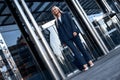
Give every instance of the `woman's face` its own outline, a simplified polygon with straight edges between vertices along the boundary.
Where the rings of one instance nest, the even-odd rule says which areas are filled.
[[[58,8],[54,7],[53,6],[52,11],[53,15],[58,15],[60,12]]]

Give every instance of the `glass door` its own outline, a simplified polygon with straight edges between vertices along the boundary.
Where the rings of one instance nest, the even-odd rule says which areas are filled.
[[[60,66],[64,72],[67,77],[69,77],[79,72],[79,71],[75,64],[73,63],[75,63],[74,60],[75,62],[74,54],[70,49],[68,46],[64,47],[62,47],[62,46],[59,39],[57,31],[55,24],[55,20],[52,20],[42,25],[42,33],[43,33],[45,38],[53,52],[58,61],[60,65]],[[84,37],[85,36],[84,31],[83,33],[81,27],[77,24],[76,20],[73,18],[74,21],[77,27],[78,26],[80,28],[81,34],[80,32],[79,36],[83,45],[85,49],[87,49],[89,53],[94,60],[96,56],[97,57],[100,56],[96,53],[97,54],[92,53],[91,47],[90,49],[89,46],[88,46]]]
[[[6,45],[6,46],[8,49],[11,56],[8,56],[14,59],[13,60],[12,62],[11,60],[11,65],[12,63],[16,64],[17,69],[18,67],[18,72],[19,70],[21,77],[22,75],[23,80],[48,80],[52,80],[51,74],[50,74],[45,65],[42,61],[43,60],[40,60],[38,61],[39,65],[39,67],[36,62],[36,58],[29,48],[29,47],[26,42],[22,35],[20,30],[19,29],[17,25],[11,25],[9,26],[4,26],[0,27],[0,29],[1,35]],[[5,54],[7,53],[2,52],[3,54],[2,54],[2,57],[5,62],[6,67],[7,65],[7,70],[9,71],[6,71],[10,74],[11,80],[17,80],[14,78],[17,78],[13,75],[15,75],[12,71],[10,66],[11,66],[6,60],[8,60],[8,58],[4,57],[6,55],[3,55],[4,54]],[[22,79],[16,79],[18,80],[22,80]],[[15,67],[15,65],[12,66],[14,67]],[[9,76],[10,75],[6,76],[9,77]],[[2,50],[3,51],[3,47]],[[37,54],[36,52],[35,54]]]
[[[54,22],[54,20],[53,20],[43,25],[42,26],[43,31],[42,29],[42,31],[44,35],[44,36],[46,39],[53,52],[56,57],[58,61],[66,76],[69,76],[74,73],[78,72],[78,70],[73,63],[74,59],[74,55],[66,45],[66,47],[62,47],[61,43],[60,45],[60,39],[59,41],[58,35]]]
[[[116,16],[111,16],[113,17],[105,15],[104,17],[98,20],[93,21],[93,25],[94,23],[95,28],[98,32],[105,44],[109,50],[111,50],[118,46],[119,44],[120,46],[120,22]]]
[[[37,36],[38,38],[39,36],[39,41],[41,41],[43,45],[46,50],[48,55],[49,55],[51,59],[52,57],[53,65],[54,63],[59,72],[61,76],[65,74],[65,80],[67,76],[68,77],[69,77],[79,72],[78,68],[73,64],[74,62],[74,55],[70,49],[66,46],[67,47],[62,47],[60,43],[60,40],[59,40],[57,31],[54,23],[53,16],[50,11],[51,7],[56,4],[56,5],[59,4],[61,3],[45,2],[44,3],[40,3],[44,5],[44,7],[40,7],[35,4],[37,3],[33,3],[32,9],[33,8],[34,10],[34,7],[37,12],[37,10],[41,11],[42,13],[38,15],[31,15],[32,11],[30,12],[28,8],[29,7],[24,6],[25,4],[24,2],[24,5],[22,4],[24,7],[26,13],[28,17],[29,18],[30,18],[31,23],[33,26],[33,28]],[[80,36],[82,39],[84,47],[87,48],[87,49],[91,51],[91,52],[94,51],[95,52],[95,50],[94,48],[92,46],[93,51],[90,47],[89,49],[88,48],[88,44],[89,46],[88,42],[87,44],[85,43],[87,39],[88,40],[89,40],[88,38],[82,36],[85,36],[85,33],[84,35],[80,34]],[[65,9],[67,8],[67,12],[71,14],[67,7],[64,8]],[[60,4],[63,4],[63,6],[67,6],[64,2],[62,3]],[[58,7],[62,8],[62,6],[58,5]],[[46,12],[42,12],[44,10],[48,10]],[[38,25],[39,23],[39,27],[38,29]],[[95,44],[96,48],[99,48],[96,46]],[[58,59],[55,61],[53,60]],[[38,5],[40,5],[39,2]],[[38,24],[36,23],[37,21],[38,23]],[[46,38],[46,40],[43,39]],[[93,56],[93,54],[90,55]],[[78,26],[77,23],[76,25]],[[58,63],[57,65],[55,64]],[[36,5],[36,9],[35,7]],[[35,20],[36,18],[36,22]],[[42,24],[42,28],[41,26]],[[43,36],[42,34],[43,32]],[[47,40],[47,44],[46,42]],[[97,54],[97,53],[94,53],[96,54]],[[86,39],[85,41],[85,39],[86,38]],[[56,57],[53,57],[54,56]],[[61,72],[62,71],[64,72]]]

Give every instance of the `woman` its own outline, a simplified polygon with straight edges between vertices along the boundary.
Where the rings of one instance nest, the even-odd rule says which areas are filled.
[[[88,70],[88,67],[87,62],[90,66],[91,67],[94,65],[91,59],[91,57],[84,48],[82,44],[78,34],[79,34],[80,30],[79,32],[78,28],[75,27],[77,26],[75,26],[71,16],[67,13],[62,12],[57,6],[53,6],[51,10],[53,15],[55,18],[56,19],[55,22],[58,33],[58,35],[62,45],[64,46],[67,45],[72,51],[75,55],[75,58],[79,63],[83,67],[84,71]]]

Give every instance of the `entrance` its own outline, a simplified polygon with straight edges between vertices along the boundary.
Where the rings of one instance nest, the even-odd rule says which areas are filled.
[[[55,20],[53,20],[43,25],[42,26],[43,31],[42,29],[42,31],[44,35],[44,36],[46,39],[53,52],[59,63],[61,68],[63,69],[63,71],[68,78],[71,74],[73,74],[79,72],[79,71],[73,63],[74,59],[74,55],[71,51],[66,45],[66,47],[62,47],[62,46],[58,37],[58,35],[56,27],[54,23]]]
[[[57,68],[59,72],[63,79],[65,78],[65,79],[70,77],[72,74],[72,76],[80,71],[74,66],[76,65],[73,65],[74,57],[73,57],[74,55],[68,47],[65,47],[63,48],[60,43],[58,36],[57,31],[54,24],[54,21],[52,21],[48,23],[44,24],[46,25],[41,26],[42,23],[37,23],[40,25],[38,26],[37,27],[36,21],[34,19],[38,17],[32,15],[28,9],[28,8],[24,2],[23,1],[20,3],[23,3],[22,6],[25,10],[25,13],[27,13],[27,15],[30,19],[31,23],[29,23],[33,25],[33,26],[32,30],[36,33],[35,36],[37,36],[39,40],[39,42],[42,42],[42,46],[44,46],[45,50],[46,48],[47,53],[50,57]],[[80,36],[82,39],[84,47],[89,51],[89,55],[90,53],[93,58],[100,56],[97,53],[97,52],[91,44],[90,47],[91,45],[90,49],[87,43],[86,44],[86,40],[87,40],[88,41],[90,42],[87,37],[84,33],[85,32],[81,33]],[[55,3],[46,2],[44,6],[48,4],[50,5],[51,3],[51,5]],[[77,22],[78,21],[74,20],[77,26],[80,27],[77,23]],[[42,12],[41,14],[41,18],[43,14],[44,15]],[[43,10],[41,7],[39,10]],[[34,8],[36,5],[37,4],[34,4]],[[47,8],[50,9],[50,7]],[[68,13],[72,14],[69,12],[68,12]],[[43,39],[46,38],[46,40]],[[86,37],[86,39],[85,41],[84,37],[85,39]],[[43,22],[45,23],[44,20]],[[95,55],[92,54],[94,53]],[[45,15],[47,15],[46,13]],[[52,16],[51,14],[50,16]],[[47,19],[46,17],[45,19]],[[81,31],[82,32],[82,28]],[[42,35],[43,33],[43,37]],[[47,44],[46,42],[47,40]],[[96,47],[97,49],[97,46]],[[44,56],[44,53],[43,54]]]
[[[97,30],[99,34],[104,42],[104,43],[107,47],[109,50],[109,51],[115,48],[119,45],[120,45],[120,22],[116,16],[117,15],[110,16],[104,15],[104,16],[98,19],[95,19],[93,22],[94,25],[96,30]]]
[[[32,66],[33,65],[35,66],[31,69],[35,69],[31,72],[31,74],[35,71],[36,74],[39,74],[40,71],[42,76],[40,76],[44,79],[52,80],[51,74],[55,79],[64,79],[69,78],[72,74],[72,76],[80,71],[71,63],[74,61],[74,55],[68,47],[65,47],[63,48],[60,43],[57,33],[54,23],[53,19],[53,17],[47,15],[51,13],[50,12],[46,14],[45,19],[43,16],[44,11],[43,10],[46,9],[46,10],[51,8],[50,5],[56,5],[58,4],[56,3],[50,2],[46,2],[42,8],[40,7],[44,4],[40,5],[39,3],[35,2],[31,3],[30,5],[28,4],[23,0],[18,0],[20,1],[14,0],[13,0],[13,4],[8,4],[10,3],[9,0],[6,0],[6,3],[7,2],[12,14],[14,17],[16,21],[23,36],[19,36],[17,39],[17,43],[15,44],[11,46],[13,46],[15,45],[15,49],[16,51],[16,45],[20,44],[20,47],[17,47],[21,49],[17,51],[19,51],[23,49],[24,48],[30,50],[29,53],[31,52],[32,56],[30,58],[30,61],[33,59],[33,63],[31,62],[29,62]],[[97,37],[96,38],[96,33],[93,37],[93,35],[95,32],[94,27],[91,31],[91,25],[84,14],[83,13],[79,13],[82,11],[79,5],[80,4],[76,2],[73,4],[75,5],[70,7],[70,4],[70,3],[72,0],[68,2],[69,6],[70,9],[71,7],[72,13],[75,9],[75,12],[74,15],[78,16],[78,20],[74,20],[76,24],[80,29],[81,32],[80,37],[82,41],[84,46],[90,53],[93,58],[94,59],[102,55],[103,51],[106,52],[103,46],[105,47],[102,42],[104,42],[101,38]],[[41,12],[41,15],[38,14],[37,16],[32,14],[32,12],[34,8],[36,13],[37,9],[39,12],[37,13]],[[115,31],[119,31],[114,28],[113,31],[111,28],[110,30],[108,34],[109,34]],[[118,42],[116,43],[110,38],[113,44],[109,46],[115,46],[113,45],[118,44]],[[12,47],[8,45],[6,39],[3,34],[2,34],[8,47]],[[104,23],[107,25],[110,25],[108,20]],[[71,14],[68,8],[66,7],[67,12]],[[21,46],[21,44],[21,42],[25,43],[25,44],[22,44],[23,45],[25,45],[25,46]],[[32,5],[31,9],[29,11],[29,7]],[[46,21],[51,18],[50,22]],[[25,71],[28,72],[25,74],[29,75],[27,73],[30,73],[30,72]],[[38,22],[42,21],[44,22],[40,23]],[[24,54],[26,58],[27,57],[29,57]],[[63,3],[64,4],[63,6],[67,5],[64,3]],[[9,49],[12,53],[11,48]],[[36,64],[32,64],[34,63],[35,60]],[[43,26],[43,23],[47,23],[45,24]],[[83,19],[82,15],[83,16],[85,17]],[[43,12],[42,14],[41,9]],[[24,39],[27,41],[25,42]],[[76,11],[77,8],[78,11]],[[15,11],[15,12],[12,11],[16,10]],[[42,20],[43,18],[44,20],[44,21]],[[78,25],[80,24],[81,22],[81,25]],[[74,4],[77,3],[76,5]],[[26,42],[27,42],[27,46],[26,43]],[[29,76],[32,77],[31,75]],[[76,1],[78,0],[74,0]],[[60,3],[58,5],[60,7],[59,5]],[[36,22],[35,20],[36,18]],[[79,24],[78,23],[79,20]],[[89,30],[88,28],[89,26]],[[42,66],[43,64],[43,68]]]
[[[35,57],[37,53],[35,54],[33,54],[29,48],[29,47],[26,42],[22,35],[20,30],[19,29],[17,25],[12,25],[10,26],[4,26],[0,27],[0,48],[1,48],[0,52],[1,58],[0,56],[0,61],[1,65],[0,63],[1,68],[0,70],[4,79],[7,80],[52,80],[51,74],[50,74],[45,65],[40,58],[39,61],[36,62],[36,58]],[[41,66],[38,66],[38,62],[39,64]]]

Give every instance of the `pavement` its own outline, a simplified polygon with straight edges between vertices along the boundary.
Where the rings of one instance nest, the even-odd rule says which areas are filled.
[[[81,72],[74,77],[73,77],[70,79],[68,80],[120,80],[120,47],[117,48],[113,50],[109,52],[111,53],[107,53],[109,54],[103,56],[99,59],[96,61],[95,60],[95,65],[91,68],[89,68],[89,70],[85,72]]]

